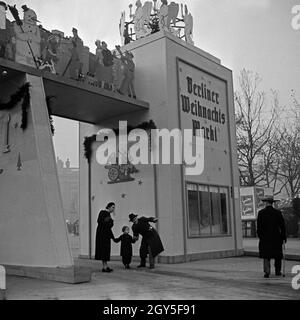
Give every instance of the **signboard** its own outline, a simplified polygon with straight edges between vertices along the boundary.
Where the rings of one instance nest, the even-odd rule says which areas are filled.
[[[273,195],[272,188],[256,187],[242,187],[240,191],[241,197],[241,216],[242,220],[256,220],[258,212],[259,211],[265,207],[265,204],[261,200],[267,196],[271,196]]]
[[[178,60],[179,94],[179,102],[181,125],[181,129],[192,129],[195,136],[197,128],[202,130],[204,138],[204,172],[208,182],[212,182],[225,185],[230,181],[230,157],[229,134],[228,125],[229,127],[227,93],[227,82],[181,60]]]
[[[241,196],[241,216],[242,220],[255,220],[256,218],[255,199],[254,192],[254,188],[252,187],[248,187],[250,188],[241,188],[240,192]]]

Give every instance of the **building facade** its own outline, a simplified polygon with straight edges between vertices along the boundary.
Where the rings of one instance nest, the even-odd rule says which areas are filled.
[[[165,250],[158,259],[163,262],[172,263],[204,258],[234,256],[242,253],[242,235],[239,193],[239,180],[236,151],[232,72],[220,64],[220,60],[188,43],[181,40],[167,32],[162,31],[124,46],[135,56],[136,70],[135,84],[138,98],[150,103],[149,111],[134,112],[106,120],[99,126],[80,123],[80,140],[97,133],[101,128],[118,128],[120,120],[127,121],[129,126],[136,126],[144,121],[153,120],[158,129],[179,129],[202,130],[204,138],[204,172],[197,175],[186,175],[184,166],[172,164],[137,165],[130,178],[112,183],[107,166],[99,165],[96,159],[97,149],[99,142],[94,142],[90,166],[84,157],[84,148],[81,143],[80,158],[80,248],[81,257],[93,257],[95,249],[95,236],[98,214],[111,200],[116,203],[115,225],[113,231],[116,236],[120,233],[123,225],[128,225],[128,215],[132,212],[145,216],[156,216],[159,220],[157,227],[163,241]],[[117,257],[120,250],[114,244],[112,250],[113,256]],[[134,255],[138,255],[139,246],[135,245]]]

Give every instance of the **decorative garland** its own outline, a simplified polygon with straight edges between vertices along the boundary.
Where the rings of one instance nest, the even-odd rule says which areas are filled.
[[[28,109],[30,105],[30,93],[29,89],[30,87],[30,83],[26,83],[20,88],[19,88],[17,92],[12,95],[11,94],[10,101],[6,103],[3,103],[0,99],[0,111],[5,110],[9,110],[13,109],[23,98],[22,107],[22,116],[21,129],[24,130],[27,128],[28,120]]]
[[[95,143],[96,139],[96,135],[91,135],[93,136],[85,137],[84,140],[84,144],[83,142],[84,148],[84,155],[88,162],[89,163],[90,163],[92,152],[92,147],[91,147],[94,141]]]
[[[94,135],[87,137],[84,138],[84,144],[83,142],[84,148],[84,155],[88,162],[89,163],[90,163],[92,152],[92,145],[96,140],[97,135],[95,133]],[[142,129],[148,131],[152,129],[156,129],[156,126],[153,120],[148,121],[150,122],[144,122],[139,125],[134,127],[132,126],[128,126],[127,129],[127,133],[135,129]],[[116,133],[114,134],[119,135],[119,128],[117,129],[111,129]]]
[[[46,101],[49,117],[50,127],[52,135],[54,136],[55,131],[54,122],[52,115],[51,100],[56,97],[52,96],[48,96],[46,97]]]

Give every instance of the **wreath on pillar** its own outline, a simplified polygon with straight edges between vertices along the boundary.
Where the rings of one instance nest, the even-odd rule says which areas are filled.
[[[23,99],[22,104],[21,109],[22,107],[22,112],[21,129],[24,130],[27,128],[28,118],[28,111],[30,104],[30,92],[29,87],[30,89],[30,83],[26,83],[21,87],[20,87],[16,93],[12,94],[9,101],[5,103],[0,100],[0,111],[6,110],[10,110],[16,107],[18,103]]]
[[[92,153],[92,145],[96,140],[97,135],[95,133],[94,135],[85,137],[83,145],[84,145],[84,155],[88,162],[89,164],[91,159]],[[155,129],[157,128],[153,120],[151,120],[147,122],[144,122],[136,126],[127,126],[127,133],[135,129],[142,129],[149,132],[151,129]],[[119,133],[119,128],[115,129],[112,129],[118,137]]]
[[[46,103],[48,111],[50,127],[52,135],[53,137],[55,132],[54,121],[52,115],[52,100],[56,97],[54,96],[47,96],[46,99]]]

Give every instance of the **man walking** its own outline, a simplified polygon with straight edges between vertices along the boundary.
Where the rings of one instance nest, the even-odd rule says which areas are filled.
[[[142,268],[146,267],[146,260],[148,253],[149,255],[150,269],[154,269],[155,265],[155,257],[161,253],[164,249],[159,235],[155,229],[151,226],[149,222],[156,223],[158,220],[155,218],[150,218],[142,217],[138,218],[138,215],[131,213],[129,216],[129,221],[133,223],[132,228],[134,239],[138,241],[139,234],[142,235],[142,240],[140,248],[140,254],[141,264],[137,267]]]
[[[264,259],[264,277],[269,278],[271,269],[270,262],[271,259],[275,259],[275,275],[280,277],[281,273],[282,259],[283,257],[282,246],[287,241],[285,224],[283,216],[281,212],[273,207],[274,202],[278,201],[272,197],[268,197],[262,200],[262,201],[266,203],[266,207],[258,212],[257,225],[257,234],[259,238],[259,256]]]

